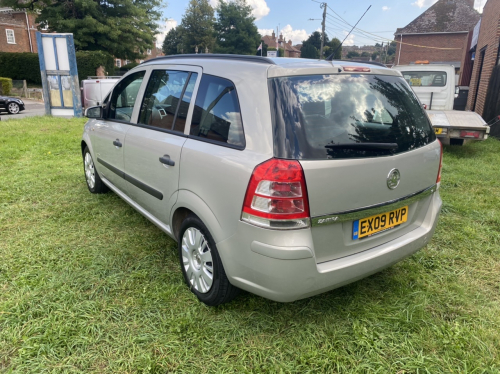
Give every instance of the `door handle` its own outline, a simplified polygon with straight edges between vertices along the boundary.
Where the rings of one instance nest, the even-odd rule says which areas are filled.
[[[117,140],[113,141],[113,145],[117,147],[122,147],[122,143],[118,140],[120,139],[115,139]]]
[[[160,156],[159,161],[162,163],[171,166],[175,166],[175,162],[172,160],[171,160],[169,155],[165,155],[161,157]]]

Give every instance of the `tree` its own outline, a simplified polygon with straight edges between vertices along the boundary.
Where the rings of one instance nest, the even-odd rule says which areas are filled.
[[[374,62],[380,54],[380,52],[373,52],[371,56],[371,58]]]
[[[303,46],[308,44],[312,45],[319,51],[321,48],[321,41],[322,35],[319,31],[314,31],[309,37],[306,41],[303,41]],[[324,45],[328,45],[329,41],[328,37],[325,32],[325,38]]]
[[[109,0],[105,1],[87,0],[72,1],[62,0],[3,0],[3,5],[19,9],[35,11],[38,15],[36,21],[41,28],[48,27],[48,32],[73,33],[76,50],[99,50],[108,52],[118,58],[132,60],[143,57],[148,49],[152,49],[155,44],[155,35],[158,30],[158,24],[161,14],[159,10],[162,0]]]
[[[254,54],[261,41],[261,38],[254,22],[256,18],[252,16],[252,8],[246,2],[246,0],[238,0],[227,2],[220,0],[216,9],[217,13],[217,19],[215,24],[216,40],[217,46],[216,51],[220,53],[235,54]]]
[[[319,59],[319,51],[311,44],[303,44],[302,48],[301,49],[301,58]]]
[[[354,51],[349,51],[347,54],[347,58],[351,58],[360,57],[360,54],[358,52]]]
[[[170,55],[182,53],[183,46],[182,45],[183,41],[182,40],[182,30],[180,26],[177,26],[169,31],[166,35],[162,46],[162,50],[165,55]]]
[[[200,52],[202,52],[207,49],[211,52],[213,52],[215,44],[215,35],[214,24],[215,20],[214,15],[214,10],[208,2],[208,0],[190,0],[189,5],[182,19],[181,23],[182,37],[185,53],[194,53],[197,46]]]
[[[327,54],[326,52],[325,55],[327,57],[332,53],[335,51],[335,53],[333,57],[331,58],[336,59],[341,59],[342,49],[342,47],[340,46],[341,42],[339,39],[335,38],[333,38],[328,44],[329,49]]]
[[[367,52],[365,51],[361,53],[361,57],[370,57],[370,54]]]

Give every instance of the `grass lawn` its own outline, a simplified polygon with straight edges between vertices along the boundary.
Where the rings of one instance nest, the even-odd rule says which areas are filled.
[[[281,304],[245,293],[229,304],[216,308],[209,308],[198,302],[183,283],[174,242],[113,193],[95,196],[89,193],[84,178],[80,150],[80,140],[84,119],[32,118],[0,122],[0,372],[11,373],[73,372],[96,373],[232,373],[236,372],[271,373],[499,373],[500,365],[500,142],[493,139],[460,147],[445,147],[441,193],[444,203],[437,232],[428,246],[410,258],[376,275],[322,295],[288,304]]]

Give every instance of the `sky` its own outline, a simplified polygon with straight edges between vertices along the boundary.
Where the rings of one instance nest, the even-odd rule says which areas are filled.
[[[351,28],[347,24],[354,25],[371,4],[371,7],[356,28],[364,31],[354,30],[345,41],[343,45],[373,45],[378,42],[392,40],[397,28],[405,27],[409,23],[436,2],[438,0],[352,0],[348,1],[326,0],[327,5],[326,32],[329,38],[336,37],[342,41],[347,35]],[[270,35],[273,30],[279,29],[287,40],[291,39],[293,44],[299,44],[309,36],[312,32],[321,30],[321,20],[323,11],[320,7],[320,0],[247,0],[248,4],[253,8],[253,12],[259,32],[263,35]],[[180,24],[189,1],[170,1],[163,12],[162,34],[158,36],[158,44],[160,47],[165,34],[172,28]],[[481,12],[487,0],[475,0],[475,8]],[[210,4],[215,7],[219,0],[209,0]]]

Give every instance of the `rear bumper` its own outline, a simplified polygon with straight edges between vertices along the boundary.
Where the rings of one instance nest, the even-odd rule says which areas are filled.
[[[435,192],[425,218],[421,226],[397,239],[362,252],[334,260],[317,264],[314,255],[314,248],[309,230],[297,230],[289,232],[279,239],[275,239],[276,231],[259,229],[245,223],[241,222],[235,235],[217,244],[226,272],[232,284],[243,289],[272,300],[283,302],[289,302],[319,294],[345,285],[377,272],[411,255],[426,245],[431,239],[436,227],[442,203],[438,192]],[[280,246],[275,240],[280,240]]]

